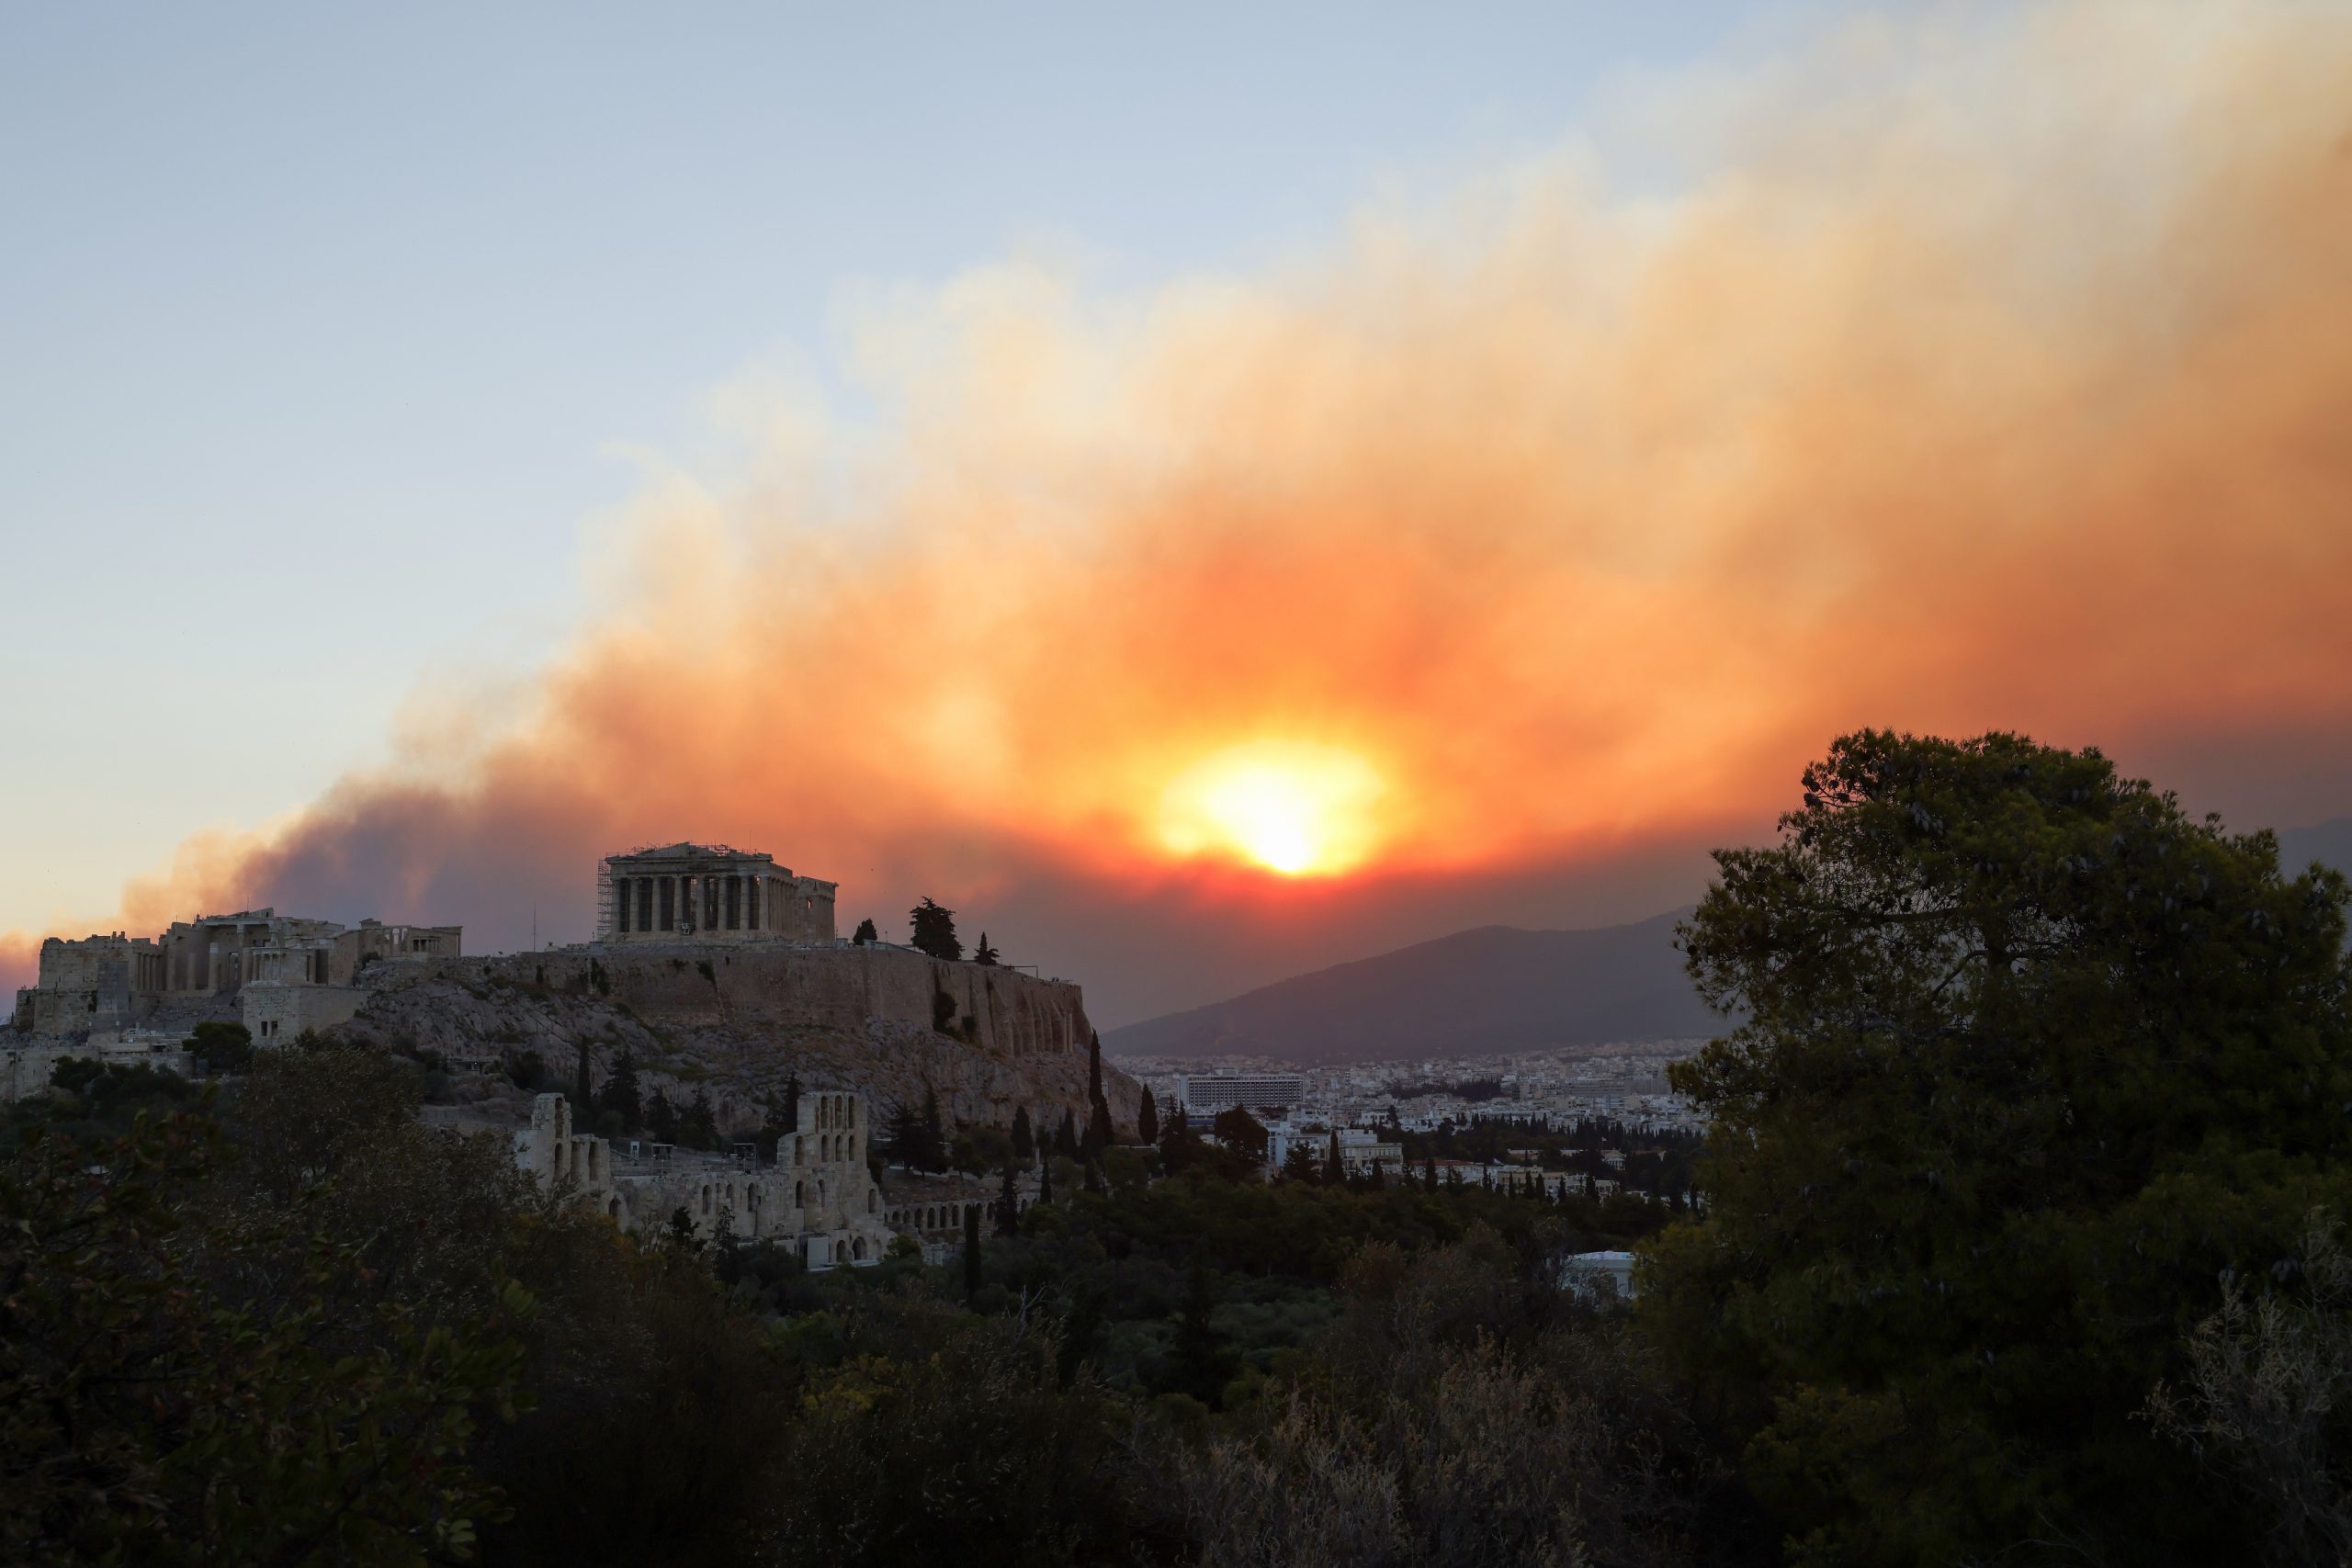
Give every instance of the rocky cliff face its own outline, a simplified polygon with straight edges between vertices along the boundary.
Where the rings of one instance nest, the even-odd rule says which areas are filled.
[[[900,947],[714,948],[635,946],[407,963],[362,974],[373,995],[337,1035],[457,1058],[488,1058],[535,1051],[557,1078],[569,1083],[583,1044],[598,1086],[628,1050],[648,1096],[659,1089],[676,1100],[707,1091],[723,1131],[750,1131],[794,1076],[807,1091],[832,1088],[866,1093],[880,1113],[934,1091],[951,1123],[1007,1125],[1019,1106],[1051,1126],[1066,1107],[1086,1120],[1088,1024],[1080,987],[1000,968],[939,962]],[[1139,1086],[1105,1064],[1104,1092],[1115,1122],[1132,1127],[1140,1105]]]

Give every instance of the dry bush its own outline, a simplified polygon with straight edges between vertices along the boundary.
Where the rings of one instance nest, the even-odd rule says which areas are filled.
[[[2270,1517],[2267,1558],[2282,1565],[2352,1563],[2352,1479],[2345,1461],[2352,1426],[2352,1265],[2325,1211],[2312,1213],[2291,1276],[2298,1282],[2252,1299],[2234,1278],[2225,1283],[2222,1307],[2198,1325],[2186,1346],[2189,1368],[2185,1386],[2158,1385],[2145,1412],[2158,1430],[2193,1450],[2253,1496]]]
[[[1164,1433],[1139,1439],[1139,1458],[1159,1486],[1159,1505],[1206,1565],[1362,1563],[1380,1568],[1567,1568],[1588,1564],[1656,1568],[1696,1561],[1691,1546],[1721,1481],[1680,1413],[1657,1392],[1641,1351],[1616,1323],[1578,1314],[1550,1294],[1531,1292],[1515,1256],[1490,1234],[1475,1234],[1460,1244],[1417,1256],[1368,1247],[1347,1276],[1348,1305],[1304,1371],[1264,1402],[1253,1425],[1186,1441]]]

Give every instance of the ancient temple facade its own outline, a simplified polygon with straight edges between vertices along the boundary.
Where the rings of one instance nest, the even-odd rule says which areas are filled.
[[[797,874],[764,852],[683,842],[608,856],[598,866],[598,942],[782,942],[829,944],[834,940],[835,883]]]

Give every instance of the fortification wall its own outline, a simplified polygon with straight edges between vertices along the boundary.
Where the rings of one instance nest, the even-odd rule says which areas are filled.
[[[1091,1032],[1080,986],[1001,967],[939,961],[911,950],[882,945],[815,947],[631,943],[542,953],[429,960],[427,973],[463,982],[507,981],[623,1003],[642,1016],[691,1027],[750,1021],[860,1032],[874,1019],[933,1028],[936,996],[947,996],[947,1028],[979,1045],[1012,1056],[1084,1053]]]

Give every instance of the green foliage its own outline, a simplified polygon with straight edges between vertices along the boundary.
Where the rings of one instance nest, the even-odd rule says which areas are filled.
[[[1229,1147],[1237,1149],[1254,1159],[1263,1160],[1269,1145],[1269,1134],[1245,1108],[1235,1106],[1219,1112],[1212,1122],[1212,1132]]]
[[[616,1115],[623,1134],[634,1134],[644,1122],[644,1110],[638,1073],[631,1050],[624,1045],[595,1102],[600,1112]]]
[[[66,1094],[88,1116],[100,1122],[126,1122],[132,1111],[142,1109],[159,1109],[185,1102],[197,1092],[186,1078],[143,1063],[109,1064],[88,1058],[65,1057],[55,1064],[50,1079],[52,1091]]]
[[[945,961],[959,961],[963,956],[963,946],[955,931],[953,912],[926,896],[910,913],[911,931],[910,946],[933,957]]]
[[[527,1293],[484,1278],[488,1297],[463,1321],[436,1321],[429,1303],[376,1290],[368,1240],[331,1241],[334,1227],[298,1228],[313,1214],[230,1203],[234,1189],[216,1173],[214,1128],[204,1117],[183,1112],[93,1150],[58,1133],[27,1138],[0,1173],[0,1558],[28,1562],[401,1563],[468,1559],[478,1528],[500,1511],[496,1492],[462,1461],[484,1416],[513,1415],[522,1357],[512,1332],[532,1310]]]
[[[220,1021],[205,1021],[192,1027],[187,1046],[195,1059],[202,1064],[209,1076],[241,1073],[252,1056],[252,1033],[243,1023]]]
[[[2352,1072],[2344,947],[2346,886],[2332,871],[2282,877],[2270,836],[2232,837],[2090,752],[2070,753],[2000,734],[1962,743],[1862,732],[1804,772],[1804,806],[1784,818],[1779,846],[1719,852],[1720,877],[1682,934],[1702,994],[1744,1021],[1672,1079],[1712,1115],[1704,1220],[1675,1225],[1647,1253],[1642,1310],[1653,1332],[1742,1415],[1750,1481],[1778,1507],[1804,1560],[1891,1563],[1987,1558],[2055,1538],[2093,1561],[2222,1560],[2243,1537],[2228,1501],[2135,1415],[2159,1378],[2177,1369],[2185,1318],[2222,1271],[2258,1272],[2290,1255],[2307,1211],[2341,1195]]]
[[[909,1303],[858,1332],[834,1364],[808,1371],[775,1495],[775,1561],[799,1568],[896,1568],[899,1564],[1059,1565],[1125,1561],[1136,1543],[1121,1486],[1116,1414],[1097,1384],[1074,1367],[1065,1373],[1057,1338],[1007,1319],[982,1319]]]

